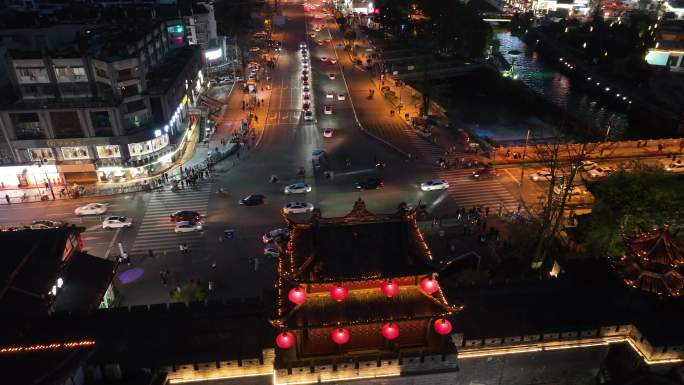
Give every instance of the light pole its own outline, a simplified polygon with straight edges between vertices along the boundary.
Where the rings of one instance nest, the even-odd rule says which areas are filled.
[[[524,176],[525,163],[526,153],[527,148],[529,139],[531,133],[531,129],[528,129],[527,131],[524,148],[523,149],[521,168],[520,181],[519,186],[520,184],[520,192],[522,198],[522,191]]]

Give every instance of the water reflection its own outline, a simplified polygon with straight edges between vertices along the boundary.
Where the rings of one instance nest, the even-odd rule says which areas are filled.
[[[500,44],[500,51],[509,63],[513,63],[514,71],[519,77],[518,79],[556,105],[566,110],[570,114],[587,123],[596,129],[605,130],[610,123],[612,135],[618,135],[626,130],[628,123],[625,115],[608,109],[595,99],[585,93],[577,87],[573,87],[569,78],[553,69],[541,60],[539,56],[532,48],[527,46],[522,40],[506,31],[501,30],[495,32]],[[509,53],[512,49],[521,52],[514,58]]]

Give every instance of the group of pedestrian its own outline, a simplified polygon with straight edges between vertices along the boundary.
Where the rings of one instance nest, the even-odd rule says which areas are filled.
[[[188,254],[190,252],[188,247],[187,244],[188,243],[183,243],[179,245],[179,249],[182,254]]]

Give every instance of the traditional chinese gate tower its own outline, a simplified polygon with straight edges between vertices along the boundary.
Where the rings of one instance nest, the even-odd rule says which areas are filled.
[[[455,367],[455,359],[447,362],[455,350],[449,339],[451,328],[449,316],[463,307],[448,304],[435,277],[436,265],[416,223],[414,213],[401,210],[394,214],[376,215],[367,210],[363,201],[359,199],[350,213],[343,217],[323,219],[317,211],[308,222],[298,223],[286,218],[290,228],[290,241],[278,258],[276,283],[277,305],[272,322],[279,330],[277,337],[276,372],[285,377],[303,373],[315,374],[314,366],[327,365],[331,378],[338,380],[345,376],[333,374],[343,367],[356,370],[353,376],[364,376],[363,367],[370,360],[375,368],[382,367],[383,359],[395,360],[395,371],[406,361],[423,363],[426,356],[439,356],[446,367]],[[295,381],[301,378],[283,378],[279,382]]]

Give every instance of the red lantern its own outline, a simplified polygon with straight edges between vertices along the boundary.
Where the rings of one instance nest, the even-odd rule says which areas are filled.
[[[395,283],[395,282],[391,280],[388,280],[383,282],[381,286],[381,290],[384,296],[390,298],[398,294],[399,292],[399,285]]]
[[[346,299],[349,291],[347,287],[340,285],[335,284],[331,287],[330,294],[333,299],[338,302],[340,302]]]
[[[288,299],[293,303],[298,305],[302,303],[306,300],[307,295],[305,291],[302,289],[298,287],[297,287],[290,290],[288,295]]]
[[[423,290],[429,294],[433,294],[435,292],[439,290],[439,284],[435,278],[431,277],[426,277],[421,280],[420,285],[422,289]]]
[[[397,325],[392,323],[387,323],[382,326],[381,331],[382,334],[385,339],[390,340],[396,339],[399,335],[399,329]]]
[[[445,335],[449,334],[452,330],[452,327],[451,322],[445,319],[439,319],[435,321],[433,325],[434,329],[437,333],[441,335]]]
[[[332,331],[331,335],[332,339],[335,343],[339,345],[343,345],[347,343],[350,339],[350,335],[349,331],[343,328],[337,328]]]
[[[281,332],[276,338],[276,343],[279,348],[284,349],[288,349],[293,346],[295,339],[294,335],[292,333],[288,332]]]

